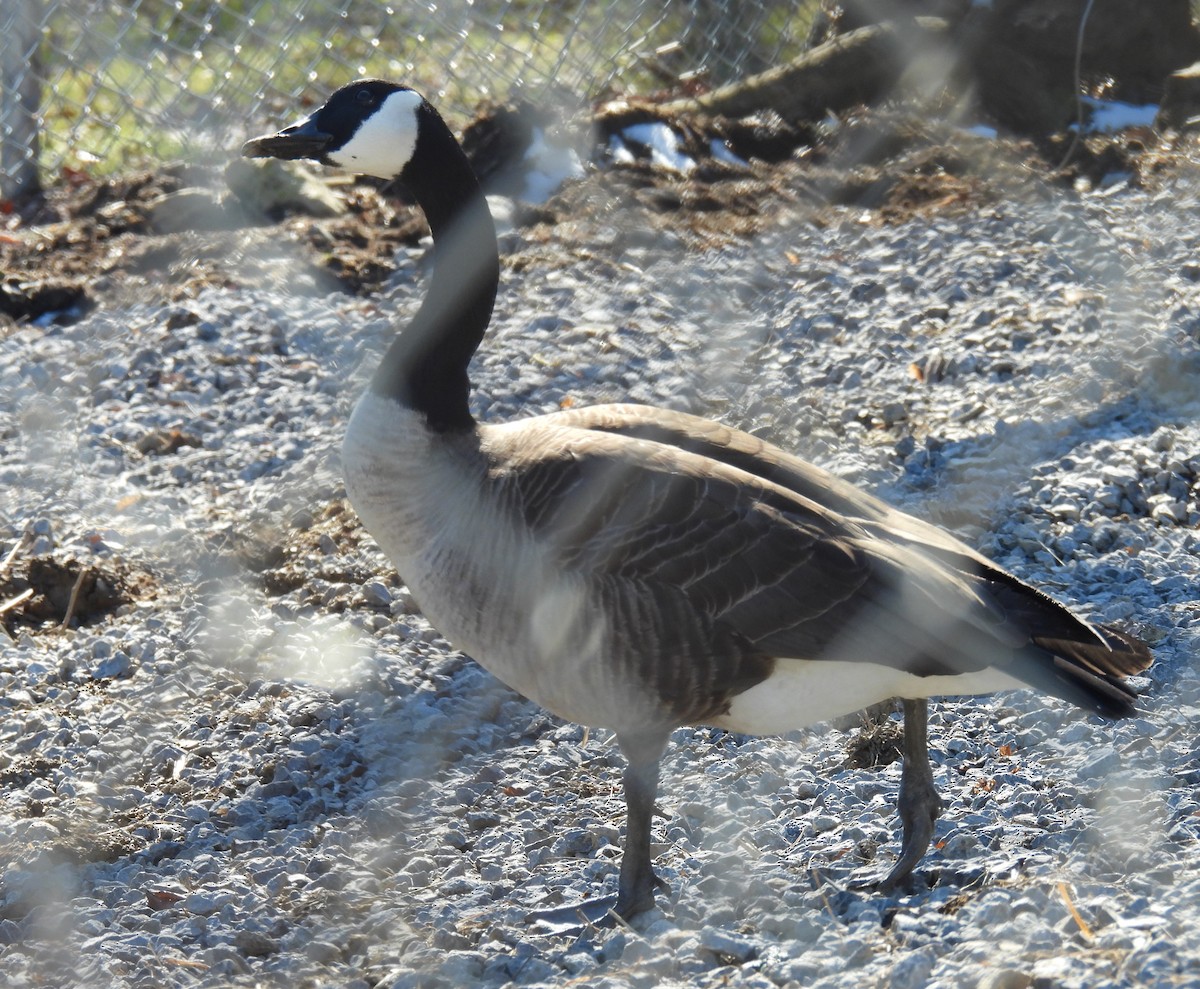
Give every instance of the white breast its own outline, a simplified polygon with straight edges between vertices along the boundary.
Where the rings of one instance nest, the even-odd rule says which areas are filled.
[[[429,431],[418,415],[392,401],[367,392],[355,408],[342,448],[347,495],[366,527],[396,567],[426,617],[447,639],[513,688],[565,719],[595,726],[643,727],[651,716],[647,700],[614,676],[607,660],[615,632],[583,579],[557,570],[543,546],[489,497],[485,462],[478,452]]]

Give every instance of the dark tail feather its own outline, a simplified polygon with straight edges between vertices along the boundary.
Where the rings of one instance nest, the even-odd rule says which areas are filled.
[[[1151,665],[1153,658],[1148,646],[1136,638],[1109,626],[1098,626],[1095,630],[1104,640],[1108,648],[1091,642],[1034,637],[1033,643],[1100,676],[1127,676],[1139,674]]]
[[[1047,686],[1048,691],[1106,718],[1117,719],[1129,716],[1135,713],[1136,692],[1126,684],[1115,677],[1095,674],[1078,666],[1070,660],[1060,656],[1054,656],[1052,668],[1059,690]]]
[[[1115,719],[1134,714],[1137,694],[1120,678],[1140,673],[1150,665],[1153,658],[1147,645],[1134,637],[1107,626],[1096,627],[1105,644],[1037,637],[1024,652],[1033,661],[1022,665],[1021,675],[1043,690],[1104,717]]]

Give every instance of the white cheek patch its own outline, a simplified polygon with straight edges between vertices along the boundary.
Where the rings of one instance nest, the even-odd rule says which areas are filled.
[[[327,153],[328,159],[337,165],[351,171],[383,178],[394,178],[411,159],[416,147],[418,132],[417,111],[423,98],[413,91],[403,90],[390,94],[373,114],[364,120],[353,135],[342,147]]]

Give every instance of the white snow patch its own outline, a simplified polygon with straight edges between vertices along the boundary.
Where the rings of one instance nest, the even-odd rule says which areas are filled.
[[[710,151],[714,159],[738,167],[749,167],[747,162],[731,150],[726,141],[718,138],[713,138],[710,142]]]
[[[632,164],[636,161],[636,157],[623,142],[620,137],[614,134],[610,136],[608,144],[608,153],[613,162],[617,164]]]
[[[583,165],[575,149],[547,143],[543,129],[534,127],[533,139],[523,158],[530,165],[521,198],[530,203],[544,203],[568,178],[581,178],[585,173]]]
[[[649,151],[652,163],[688,175],[695,167],[695,162],[679,150],[679,138],[666,124],[658,122],[647,122],[628,126],[623,129],[621,136],[625,141],[633,141],[646,147]],[[632,154],[627,160],[614,154],[614,161],[634,161]]]
[[[1100,100],[1084,96],[1083,101],[1091,110],[1091,119],[1086,129],[1091,132],[1111,133],[1128,128],[1152,125],[1158,110],[1157,104],[1136,105],[1117,101]],[[1077,129],[1077,125],[1072,125],[1072,129]]]

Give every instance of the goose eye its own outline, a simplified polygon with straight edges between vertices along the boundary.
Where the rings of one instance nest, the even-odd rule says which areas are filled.
[[[355,96],[356,102],[361,105],[370,105],[374,100],[373,96],[370,91],[364,89],[357,92]]]

